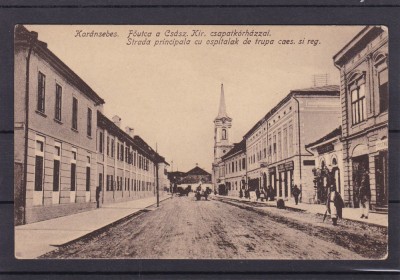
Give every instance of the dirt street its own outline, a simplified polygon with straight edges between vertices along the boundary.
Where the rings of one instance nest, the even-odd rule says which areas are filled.
[[[368,229],[363,225],[344,223],[337,227],[333,227],[330,223],[321,223],[322,218],[312,214],[278,209],[271,207],[257,207],[224,199],[219,199],[195,201],[193,196],[187,197],[175,197],[162,203],[159,208],[121,222],[98,233],[64,246],[41,257],[44,258],[126,258],[151,259],[155,258],[170,259],[334,259],[350,260],[374,258],[383,258],[386,253],[386,242],[387,234],[385,230],[374,228]]]

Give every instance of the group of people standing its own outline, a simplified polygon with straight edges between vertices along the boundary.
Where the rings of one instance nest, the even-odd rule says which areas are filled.
[[[361,218],[368,219],[370,206],[371,194],[369,183],[369,177],[368,170],[362,169],[361,175],[361,179],[358,184],[359,185],[355,184],[355,194],[357,197],[359,202],[359,206],[361,210]],[[336,226],[339,218],[341,219],[343,218],[342,211],[345,205],[342,197],[338,191],[337,193],[335,182],[332,180],[328,187],[327,194],[327,199],[326,203],[327,211],[330,215],[333,225]],[[269,185],[268,187],[264,186],[261,190],[258,188],[255,189],[256,198],[257,202],[260,198],[260,200],[273,201],[275,198],[275,192],[273,188]],[[301,188],[295,185],[291,190],[291,194],[293,195],[296,205],[298,205],[301,192]],[[250,192],[248,188],[240,190],[239,196],[245,198],[250,199]]]
[[[269,187],[265,186],[260,190],[260,188],[255,188],[256,201],[260,200],[264,202],[264,198],[267,201],[274,201],[275,199],[275,191],[272,187],[271,185],[267,186]],[[295,204],[298,205],[301,192],[301,189],[296,185],[295,184],[291,191],[295,201]],[[250,192],[248,188],[246,190],[246,188],[240,190],[239,195],[240,198],[244,197],[245,198],[250,199]]]
[[[359,185],[355,183],[355,195],[358,195],[359,206],[361,210],[361,218],[368,219],[370,206],[371,194],[369,182],[369,174],[366,169],[362,169],[361,175],[361,179]],[[345,205],[340,193],[336,191],[336,186],[333,184],[331,184],[330,189],[327,200],[327,210],[330,214],[333,225],[337,225],[338,218],[342,219],[342,210]]]

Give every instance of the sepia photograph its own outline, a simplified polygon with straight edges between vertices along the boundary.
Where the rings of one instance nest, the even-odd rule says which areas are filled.
[[[14,28],[14,205],[15,259],[146,259],[239,260],[385,260],[388,256],[388,150],[389,66],[388,27],[378,25],[48,25],[20,24]]]

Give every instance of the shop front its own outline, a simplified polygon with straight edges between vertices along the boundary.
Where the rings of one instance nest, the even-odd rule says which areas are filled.
[[[387,138],[376,141],[376,150],[378,154],[374,156],[375,170],[376,197],[376,206],[386,208],[388,207],[388,142]]]
[[[271,186],[272,187],[274,196],[278,195],[277,194],[277,186],[276,171],[276,167],[271,167],[268,169],[269,177],[269,186]]]
[[[284,163],[278,165],[277,167],[279,179],[278,180],[279,185],[278,186],[278,198],[283,198],[285,199],[290,197],[291,193],[291,189],[292,189],[294,185],[293,180],[294,182],[293,176],[294,164],[293,160],[288,162]]]

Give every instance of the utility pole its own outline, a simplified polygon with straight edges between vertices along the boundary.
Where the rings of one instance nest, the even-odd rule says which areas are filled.
[[[157,207],[159,207],[159,177],[158,173],[159,161],[158,151],[157,153],[158,147],[156,142],[156,151],[157,155],[156,160],[156,190],[157,194],[156,192],[157,200]]]

